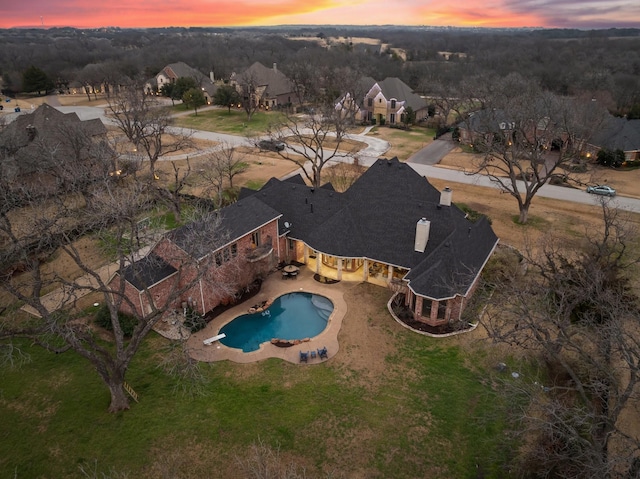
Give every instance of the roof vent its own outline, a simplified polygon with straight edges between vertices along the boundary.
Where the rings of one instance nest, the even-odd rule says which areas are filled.
[[[414,249],[417,252],[423,253],[425,251],[429,236],[430,226],[430,222],[425,218],[421,218],[416,225],[416,231]]]

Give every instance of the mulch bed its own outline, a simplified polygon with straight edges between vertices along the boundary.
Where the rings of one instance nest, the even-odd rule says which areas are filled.
[[[455,323],[448,323],[436,326],[429,325],[413,318],[413,313],[404,303],[404,299],[400,299],[392,304],[392,308],[394,313],[398,319],[411,328],[420,331],[436,335],[442,335],[462,331],[469,329],[468,323],[460,321]]]

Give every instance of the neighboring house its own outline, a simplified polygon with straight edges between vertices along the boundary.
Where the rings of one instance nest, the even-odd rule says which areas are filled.
[[[452,202],[452,191],[447,188],[441,193],[409,166],[395,159],[379,160],[343,194],[330,187],[314,188],[307,186],[299,175],[284,181],[273,178],[258,191],[243,189],[237,203],[220,210],[221,225],[229,234],[226,245],[214,248],[210,252],[198,251],[195,256],[218,255],[224,260],[225,248],[236,248],[225,254],[247,254],[242,263],[256,274],[266,274],[276,263],[296,261],[326,276],[338,279],[350,278],[385,285],[405,293],[406,304],[413,310],[415,319],[434,326],[458,319],[477,286],[480,274],[499,241],[485,217],[472,224]],[[206,281],[188,295],[192,302],[196,299],[199,312],[209,311],[222,301],[216,294],[208,295]],[[165,264],[155,262],[161,273],[147,274],[150,278],[146,284],[160,291],[160,283],[174,281],[176,266],[167,260]],[[129,272],[124,275],[134,297],[140,304],[154,296],[144,292],[135,275]],[[168,244],[179,248],[179,230],[166,236],[153,253],[161,257]],[[249,277],[238,283],[249,283]],[[220,268],[224,268],[224,261],[219,262]],[[145,263],[137,262],[142,270]]]
[[[245,86],[250,86],[253,103],[262,108],[274,108],[291,104],[293,98],[295,97],[293,84],[284,74],[277,69],[277,65],[275,62],[272,68],[268,68],[257,61],[246,70],[240,74],[232,73],[230,80],[230,84],[235,87],[241,95],[246,95],[246,90]]]
[[[372,78],[366,77],[361,80],[361,89],[365,92],[362,103],[356,102],[358,111],[355,116],[356,120],[381,125],[391,125],[402,124],[405,113],[409,107],[413,110],[417,121],[427,117],[428,113],[428,106],[426,100],[414,93],[412,89],[398,78],[394,77],[389,77],[382,81],[376,81]],[[348,93],[336,102],[336,109],[354,109],[354,102],[351,97],[352,93]],[[356,91],[355,95],[360,96]]]
[[[584,147],[584,153],[594,157],[602,148],[611,151],[620,150],[624,152],[626,161],[640,160],[640,120],[628,120],[624,118],[608,115],[599,127],[588,140],[584,138],[579,139]],[[509,131],[522,126],[517,124],[501,110],[481,110],[471,113],[459,126],[459,141],[471,145],[480,139],[484,142],[489,142],[491,138],[499,133],[504,138]],[[544,133],[549,124],[549,119],[541,119],[534,125],[538,141],[546,135]],[[547,137],[546,141],[549,148],[553,148],[554,141],[559,138]],[[534,128],[533,121],[528,130],[533,133]],[[550,132],[560,134],[556,128],[551,128]]]
[[[43,194],[53,193],[68,179],[76,182],[79,175],[87,180],[94,174],[105,174],[104,168],[108,169],[113,155],[108,145],[106,137],[107,130],[100,119],[81,121],[76,113],[63,113],[45,103],[31,113],[20,114],[0,132],[0,176],[11,185],[37,184]],[[101,171],[93,170],[101,167]]]
[[[153,78],[146,82],[144,89],[147,94],[155,94],[159,92],[165,84],[175,83],[180,78],[193,78],[202,90],[208,104],[212,104],[212,100],[215,93],[216,87],[214,83],[213,72],[207,76],[183,62],[177,62],[166,66]]]
[[[603,125],[590,141],[588,147],[588,153],[596,156],[599,150],[604,149],[611,151],[621,150],[624,152],[626,161],[640,160],[640,119],[628,120],[624,118],[609,116]]]
[[[501,110],[481,110],[471,113],[458,125],[460,143],[473,144],[476,140],[480,139],[484,142],[489,142],[490,137],[500,133],[501,137],[511,130],[515,130],[516,126],[514,119],[510,117]]]

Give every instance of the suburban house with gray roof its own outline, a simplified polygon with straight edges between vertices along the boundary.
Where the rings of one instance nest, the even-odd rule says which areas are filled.
[[[155,94],[159,92],[164,85],[174,83],[180,78],[193,78],[198,86],[202,89],[208,104],[212,104],[212,99],[216,89],[214,82],[213,71],[207,76],[198,70],[190,66],[183,62],[176,62],[166,66],[154,77],[145,83],[144,89],[147,94]]]
[[[275,108],[279,106],[285,106],[291,103],[294,96],[294,89],[293,85],[286,75],[279,71],[275,62],[271,68],[266,67],[259,62],[255,62],[242,73],[233,73],[230,78],[230,84],[236,88],[241,95],[246,91],[245,85],[250,85],[254,104],[262,108]]]
[[[625,155],[625,161],[629,161],[640,160],[640,119],[635,119],[629,120],[625,118],[610,116],[603,123],[602,127],[596,132],[589,142],[588,149],[589,153],[596,155],[599,150],[604,149],[611,151],[622,150]]]
[[[221,231],[227,236],[210,247],[190,245],[188,228],[196,231],[205,225],[188,225],[166,235],[152,253],[164,259],[153,263],[171,279],[179,267],[167,253],[172,247],[197,258],[216,257],[216,267],[222,270],[227,262],[239,257],[239,269],[250,273],[238,283],[239,288],[252,281],[256,275],[265,275],[281,262],[302,264],[321,276],[339,280],[365,281],[385,286],[402,293],[416,320],[435,326],[459,319],[478,283],[479,275],[499,242],[486,217],[472,223],[452,201],[452,192],[448,187],[440,192],[408,165],[395,159],[379,159],[343,194],[329,187],[312,188],[298,176],[285,180],[272,179],[257,191],[243,189],[237,202],[219,211]],[[225,299],[211,291],[205,280],[189,294],[189,300],[197,305],[197,310],[204,314]],[[140,295],[140,275],[127,270],[124,276],[134,295]],[[158,277],[153,275],[153,286],[157,289]],[[146,301],[154,295],[145,295]]]
[[[377,81],[370,77],[365,77],[360,81],[359,92],[347,92],[336,102],[336,110],[347,109],[356,110],[355,119],[364,122],[381,125],[394,125],[403,123],[405,114],[408,108],[412,109],[416,116],[417,121],[427,116],[428,108],[427,101],[415,93],[410,87],[397,77],[389,77],[381,81]],[[364,96],[360,99],[360,93],[364,91]]]
[[[43,194],[53,194],[65,187],[66,180],[78,186],[78,181],[88,182],[106,176],[113,165],[112,161],[113,153],[107,142],[107,129],[100,119],[95,119],[82,121],[76,113],[63,113],[45,103],[30,113],[22,113],[0,131],[0,174],[7,184],[19,187],[30,184],[38,187],[38,191]]]

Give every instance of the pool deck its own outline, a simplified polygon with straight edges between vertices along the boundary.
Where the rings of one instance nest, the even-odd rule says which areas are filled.
[[[343,295],[344,283],[326,284],[318,282],[313,279],[314,272],[303,266],[300,270],[297,279],[282,279],[279,272],[272,273],[263,283],[260,292],[250,299],[226,311],[211,321],[203,330],[193,334],[187,342],[190,356],[198,361],[209,362],[227,360],[239,363],[247,363],[259,361],[269,358],[280,358],[289,362],[299,364],[300,352],[313,351],[326,347],[329,359],[339,351],[338,336],[347,308]],[[268,342],[262,344],[259,350],[246,353],[239,349],[228,347],[217,341],[209,345],[202,344],[204,340],[217,335],[223,326],[238,316],[247,313],[249,308],[253,305],[274,298],[290,292],[306,292],[320,294],[330,299],[333,303],[334,309],[328,321],[327,327],[318,335],[305,342],[289,347],[278,347]],[[327,360],[317,357],[308,359],[307,365],[318,364]]]

